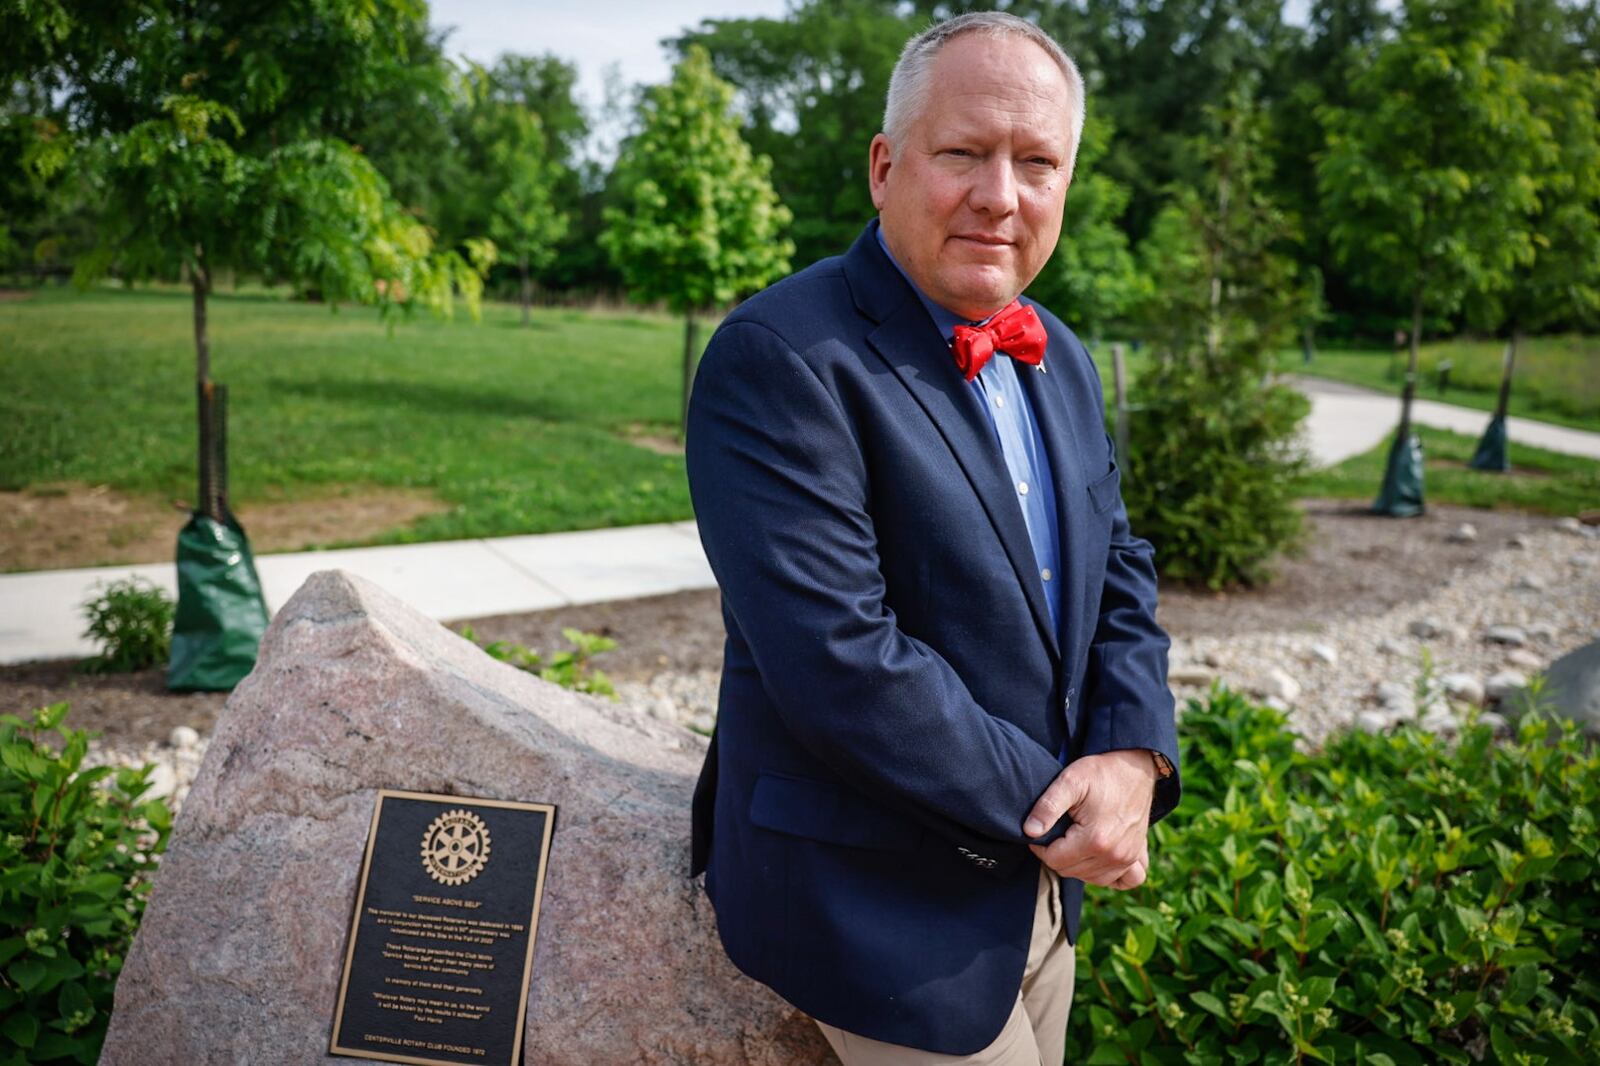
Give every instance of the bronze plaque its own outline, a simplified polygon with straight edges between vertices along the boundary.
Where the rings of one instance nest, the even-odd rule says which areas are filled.
[[[333,1024],[331,1054],[431,1065],[468,1063],[513,1066],[520,1062],[535,939],[556,806],[380,789],[370,827]]]

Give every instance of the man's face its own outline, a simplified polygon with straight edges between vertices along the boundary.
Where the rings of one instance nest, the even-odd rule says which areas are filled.
[[[1067,82],[1061,70],[1041,48],[1024,38],[967,34],[948,42],[936,57],[922,108],[912,119],[898,145],[877,134],[870,147],[870,180],[874,205],[879,209],[883,238],[899,264],[931,300],[962,316],[978,320],[1004,307],[1032,281],[1053,252],[1060,233],[1072,148]]]

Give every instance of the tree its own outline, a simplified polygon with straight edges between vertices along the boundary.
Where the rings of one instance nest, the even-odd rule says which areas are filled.
[[[1090,85],[1091,108],[1110,119],[1116,131],[1104,159],[1103,170],[1130,190],[1130,204],[1122,220],[1131,240],[1143,239],[1173,187],[1204,183],[1204,160],[1193,152],[1194,141],[1208,129],[1205,107],[1225,107],[1232,86],[1252,77],[1263,92],[1272,87],[1264,79],[1295,32],[1283,23],[1283,0],[1078,0],[1072,4],[1049,0],[1019,0],[1007,9],[1035,20],[1065,46],[1083,68]]]
[[[713,73],[708,52],[692,45],[678,64],[669,83],[649,89],[640,104],[639,133],[625,144],[613,174],[617,205],[605,210],[606,230],[600,239],[638,301],[662,300],[685,317],[682,412],[685,418],[696,353],[696,312],[756,289],[788,270],[794,244],[780,234],[791,219],[769,182],[770,161],[753,153],[741,137],[731,107],[733,88]]]
[[[568,229],[568,215],[555,206],[555,190],[560,171],[546,156],[548,150],[538,115],[515,104],[502,104],[503,134],[490,149],[494,175],[502,183],[490,207],[489,231],[501,256],[516,263],[520,274],[520,297],[523,327],[529,326],[533,276],[555,260],[559,242]]]
[[[387,183],[367,158],[330,130],[349,129],[363,104],[406,68],[406,45],[427,9],[412,0],[290,0],[263,8],[202,0],[148,0],[128,15],[129,4],[94,6],[52,59],[78,171],[95,191],[96,245],[75,264],[83,284],[114,268],[125,278],[187,278],[192,296],[199,434],[200,504],[178,541],[179,598],[168,684],[185,688],[230,688],[252,665],[266,613],[247,543],[226,506],[221,403],[211,381],[208,301],[221,270],[307,285],[329,300],[448,310],[458,290],[474,310],[492,244],[439,253],[428,230],[394,203]]]
[[[563,162],[563,154],[574,149],[546,131],[540,114],[530,104],[538,96],[521,81],[501,82],[507,68],[520,79],[543,63],[516,56],[503,56],[492,71],[471,63],[455,80],[456,106],[451,118],[457,176],[447,203],[441,206],[442,225],[450,232],[461,234],[487,234],[496,242],[498,258],[513,265],[518,273],[523,326],[529,326],[533,280],[556,260],[571,217],[560,205],[579,195],[575,175]],[[557,122],[571,122],[571,117],[556,113]],[[553,60],[554,67],[570,73],[570,68]]]
[[[1099,168],[1112,136],[1111,122],[1091,116],[1086,122],[1065,207],[1061,237],[1054,254],[1030,288],[1030,295],[1056,310],[1075,327],[1097,341],[1107,326],[1121,319],[1149,294],[1149,279],[1141,270],[1117,221],[1129,202],[1130,191]]]
[[[1469,464],[1476,469],[1503,471],[1509,469],[1506,420],[1518,347],[1523,334],[1560,325],[1591,326],[1600,320],[1600,122],[1596,119],[1600,98],[1600,75],[1591,70],[1566,74],[1527,72],[1528,95],[1541,131],[1548,130],[1553,150],[1540,155],[1536,172],[1537,206],[1523,223],[1533,245],[1531,258],[1512,266],[1505,290],[1485,290],[1473,301],[1471,319],[1479,325],[1502,326],[1507,332],[1501,385],[1495,411]]]
[[[1326,148],[1326,134],[1316,116],[1321,107],[1349,107],[1351,81],[1369,59],[1391,20],[1378,0],[1312,0],[1303,37],[1285,47],[1270,78],[1280,89],[1269,98],[1274,162],[1273,195],[1294,218],[1301,236],[1296,256],[1313,286],[1326,292],[1326,302],[1346,313],[1357,312],[1353,328],[1359,331],[1374,313],[1392,312],[1393,294],[1386,290],[1363,290],[1341,267],[1330,244],[1317,186],[1316,163]],[[1306,321],[1302,346],[1310,354],[1317,315]]]
[[[1514,61],[1492,54],[1509,20],[1511,0],[1406,0],[1400,33],[1379,48],[1371,64],[1354,77],[1349,108],[1327,107],[1320,112],[1329,143],[1316,171],[1324,210],[1331,217],[1330,238],[1344,266],[1374,286],[1406,292],[1411,303],[1410,344],[1400,419],[1375,511],[1400,516],[1420,514],[1423,504],[1420,443],[1411,432],[1410,416],[1424,315],[1455,312],[1468,293],[1504,289],[1514,265],[1531,260],[1533,243],[1521,220],[1537,205],[1531,171],[1543,149]]]
[[[684,54],[696,44],[709,52],[717,74],[737,88],[739,105],[747,117],[746,137],[754,150],[773,159],[772,181],[783,202],[794,211],[793,235],[798,263],[841,253],[875,214],[866,175],[866,145],[880,128],[889,77],[906,39],[926,25],[889,0],[806,0],[781,19],[764,18],[707,20],[672,43]]]
[[[1275,358],[1300,312],[1293,262],[1280,253],[1294,233],[1285,215],[1266,195],[1270,158],[1263,144],[1264,115],[1246,91],[1236,89],[1227,107],[1207,109],[1211,131],[1199,147],[1208,175],[1201,186],[1178,189],[1139,250],[1152,282],[1142,313],[1152,344],[1152,364],[1134,382],[1133,396],[1138,415],[1132,423],[1123,485],[1130,520],[1154,545],[1165,577],[1215,587],[1266,580],[1270,559],[1299,538],[1303,520],[1295,502],[1295,482],[1304,462],[1293,441],[1308,404],[1296,391],[1271,381]]]

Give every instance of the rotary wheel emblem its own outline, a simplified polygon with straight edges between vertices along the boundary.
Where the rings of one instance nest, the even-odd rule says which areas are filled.
[[[424,835],[421,848],[423,866],[434,880],[446,885],[457,886],[472,880],[486,865],[490,852],[490,836],[486,825],[478,816],[468,811],[457,809],[441,814],[430,825]]]

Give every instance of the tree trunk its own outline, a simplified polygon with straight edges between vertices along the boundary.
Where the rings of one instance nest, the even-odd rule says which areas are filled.
[[[694,309],[690,308],[686,312],[683,360],[682,403],[680,426],[680,438],[686,437],[688,407],[693,381],[696,358],[696,346],[697,324]]]
[[[195,261],[189,272],[192,292],[194,337],[196,353],[197,449],[198,511],[212,515],[218,473],[214,468],[215,445],[212,437],[214,396],[210,373],[210,359],[207,320],[207,305],[209,273],[204,264],[204,248],[197,243],[195,247]]]
[[[521,276],[521,320],[523,328],[528,328],[531,324],[531,310],[532,286],[527,256],[523,255],[518,262]]]
[[[1419,350],[1423,308],[1423,287],[1419,283],[1414,290],[1412,320],[1407,368],[1403,384],[1401,420],[1397,435],[1401,438],[1409,436],[1411,425],[1411,414],[1419,363]]]
[[[193,302],[193,323],[196,351],[196,382],[201,385],[209,381],[209,366],[210,358],[207,325],[207,300],[209,288],[209,272],[204,265],[203,248],[198,243],[195,247],[195,263],[190,272]]]
[[[1503,354],[1503,373],[1494,417],[1504,419],[1508,413],[1509,398],[1511,393],[1513,372],[1516,354],[1520,339],[1520,327],[1513,326]]]
[[[1480,439],[1468,467],[1473,469],[1496,473],[1504,473],[1510,470],[1507,429],[1505,424],[1509,401],[1516,352],[1520,339],[1520,329],[1514,322],[1503,355],[1503,373],[1495,412]]]

